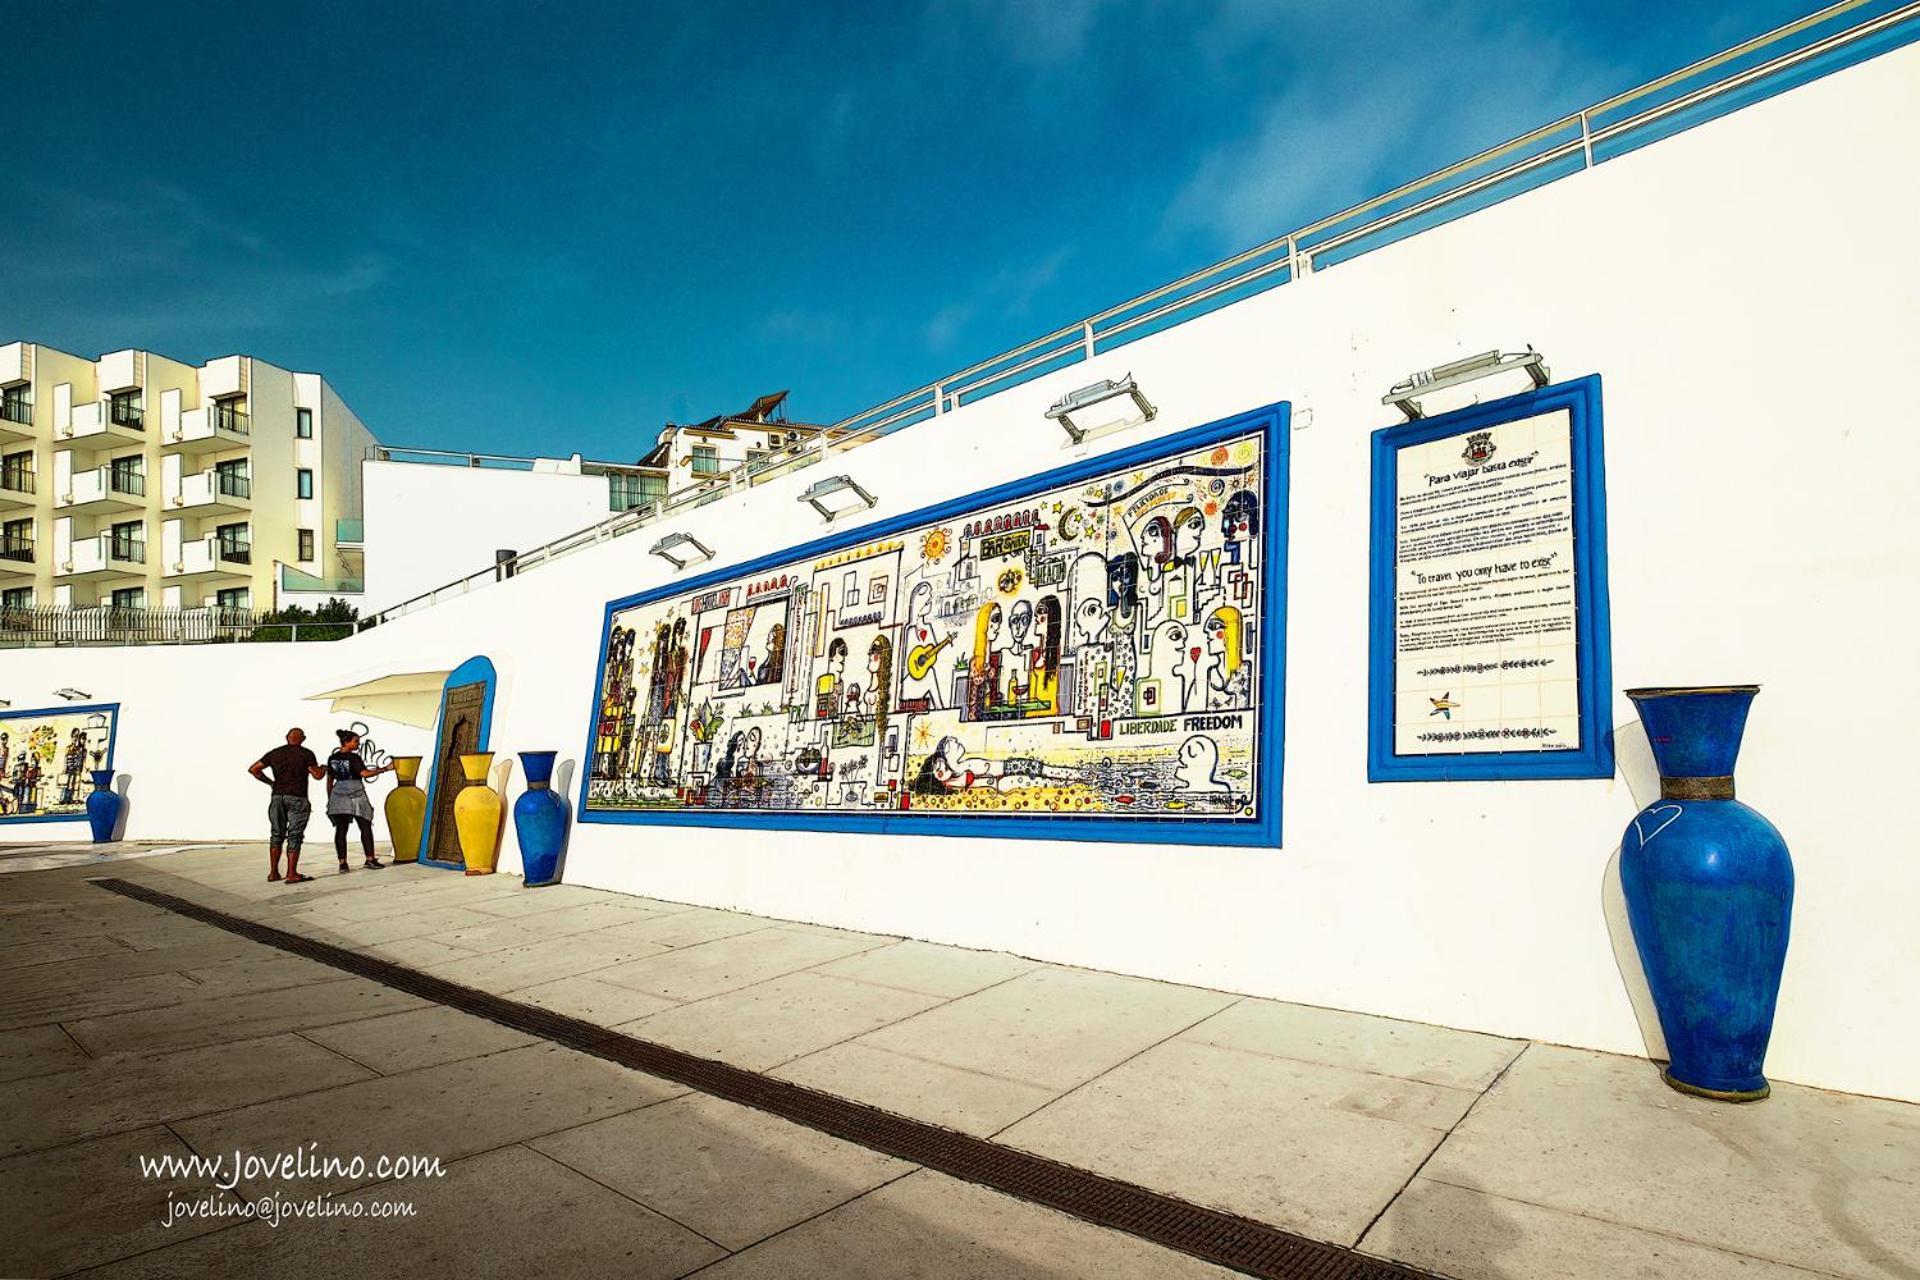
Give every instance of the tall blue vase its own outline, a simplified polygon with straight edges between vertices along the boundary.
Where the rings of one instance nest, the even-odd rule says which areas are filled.
[[[111,790],[115,774],[111,769],[100,769],[89,772],[95,790],[87,796],[85,805],[94,843],[113,842],[122,803],[121,797]]]
[[[1787,950],[1793,892],[1793,866],[1784,840],[1768,820],[1735,798],[1733,773],[1750,705],[1759,688],[1752,686],[1630,689],[1661,775],[1661,798],[1634,817],[1623,838],[1619,869],[1631,927],[1671,1057],[1664,1079],[1681,1092],[1727,1101],[1753,1101],[1766,1097],[1771,1089],[1762,1072]]]
[[[526,779],[526,789],[515,802],[513,813],[523,865],[525,887],[538,887],[554,883],[559,855],[566,840],[568,821],[565,805],[550,787],[557,751],[532,751],[519,753]]]

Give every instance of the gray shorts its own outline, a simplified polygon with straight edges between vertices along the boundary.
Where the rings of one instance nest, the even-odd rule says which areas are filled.
[[[271,797],[268,810],[272,845],[297,852],[302,846],[306,827],[311,815],[311,801],[304,797],[275,794]]]

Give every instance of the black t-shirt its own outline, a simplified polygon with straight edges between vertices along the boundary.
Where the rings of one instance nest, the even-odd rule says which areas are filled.
[[[309,769],[319,764],[313,753],[305,747],[286,744],[266,753],[259,762],[267,767],[272,776],[271,787],[273,794],[303,797],[308,796]]]
[[[334,784],[350,780],[359,780],[366,767],[360,753],[337,750],[328,759],[326,766]]]

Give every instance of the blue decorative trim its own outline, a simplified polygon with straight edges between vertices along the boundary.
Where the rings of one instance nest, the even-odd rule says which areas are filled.
[[[578,822],[663,826],[780,829],[969,837],[977,839],[1012,838],[1263,847],[1280,846],[1284,734],[1289,402],[1282,401],[1229,418],[784,549],[607,603],[597,655],[576,811]],[[1258,803],[1255,818],[1196,820],[1057,816],[974,818],[837,811],[768,813],[749,810],[594,810],[587,806],[599,713],[599,688],[615,613],[660,599],[692,593],[711,585],[873,541],[899,531],[1075,483],[1092,476],[1255,431],[1263,431],[1263,558],[1260,705],[1257,709]]]
[[[485,656],[475,656],[462,663],[449,674],[445,682],[433,733],[433,758],[426,795],[426,819],[423,823],[418,858],[422,864],[447,869],[462,869],[462,864],[434,860],[427,856],[431,840],[435,799],[439,782],[439,736],[446,714],[448,693],[454,688],[475,683],[484,684],[483,700],[476,742],[476,752],[490,751],[490,727],[497,686],[496,668]]]
[[[1614,772],[1607,540],[1600,376],[1591,375],[1427,419],[1377,430],[1372,438],[1371,575],[1368,780],[1372,781],[1610,778]],[[1570,412],[1571,433],[1578,699],[1582,747],[1574,751],[1468,753],[1414,757],[1394,754],[1394,695],[1397,451],[1403,448],[1564,408]]]
[[[109,712],[109,739],[101,767],[112,771],[119,723],[120,704],[113,703],[77,704],[20,710],[8,709],[0,713],[0,721],[48,715],[69,715],[100,711]],[[0,816],[0,826],[23,825],[38,823],[88,821],[88,813],[83,808],[77,812],[56,814],[10,815]]]

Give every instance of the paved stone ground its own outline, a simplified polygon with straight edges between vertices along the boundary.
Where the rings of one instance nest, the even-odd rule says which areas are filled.
[[[266,884],[258,848],[176,845],[111,855],[0,850],[0,881],[0,1275],[609,1275],[754,1280],[790,1277],[1193,1277],[1228,1274],[1200,1262],[518,1033],[98,889],[87,878],[107,873],[486,989],[1326,1239],[1471,1280],[1547,1277],[1920,1277],[1920,1107],[1784,1086],[1758,1107],[1721,1107],[1672,1094],[1646,1062],[567,886],[528,891],[509,877],[468,878],[414,866],[337,876],[321,853],[312,885]],[[208,1191],[209,1178],[142,1178],[139,1156],[286,1153],[313,1143],[319,1156],[427,1153],[446,1161],[444,1178],[383,1179],[369,1171]],[[411,1204],[414,1217],[164,1221],[169,1200],[237,1202],[277,1194],[291,1201],[332,1193],[334,1206]]]

